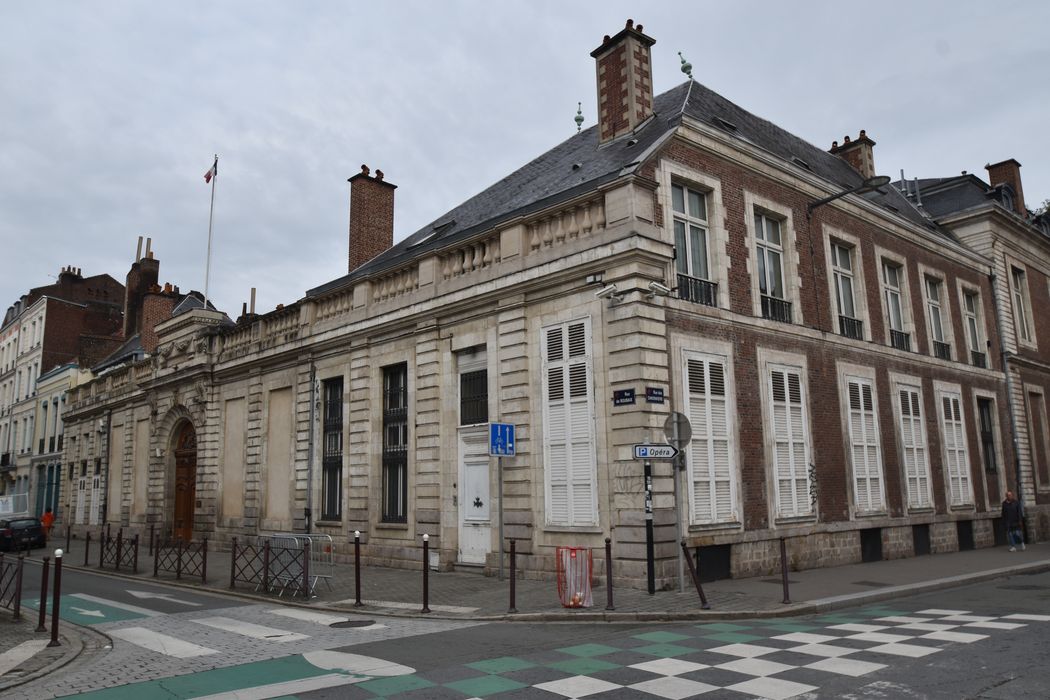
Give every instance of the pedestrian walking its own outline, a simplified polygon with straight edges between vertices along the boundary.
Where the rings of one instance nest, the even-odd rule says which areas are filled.
[[[41,524],[43,527],[46,539],[50,539],[50,533],[54,523],[55,517],[50,507],[47,507],[41,519]]]
[[[1006,529],[1010,552],[1015,552],[1018,545],[1023,552],[1025,549],[1022,527],[1023,521],[1023,510],[1021,504],[1016,498],[1012,491],[1007,491],[1005,499],[1002,504],[1002,522]]]

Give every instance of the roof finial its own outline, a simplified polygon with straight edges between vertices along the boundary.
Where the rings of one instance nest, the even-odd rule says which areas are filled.
[[[693,79],[692,70],[692,65],[686,60],[682,54],[682,52],[677,52],[681,60],[681,71],[687,75],[691,80]]]
[[[578,110],[574,119],[574,120],[577,125],[577,129],[578,133],[582,130],[582,125],[585,120],[584,116],[582,114],[582,102],[578,102]]]

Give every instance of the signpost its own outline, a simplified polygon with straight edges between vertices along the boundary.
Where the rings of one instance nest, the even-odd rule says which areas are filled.
[[[683,413],[675,411],[670,414],[664,424],[664,431],[669,443],[675,447],[678,453],[672,461],[672,473],[674,493],[676,528],[676,538],[678,542],[683,542],[680,496],[679,475],[685,468],[684,459],[681,452],[691,440],[692,430],[689,420]],[[683,553],[679,547],[678,556],[679,590],[684,593],[684,564]]]
[[[516,443],[515,426],[510,423],[489,423],[489,455],[499,458],[516,456]],[[503,481],[503,470],[501,461],[497,468],[499,499],[498,515],[499,521],[499,580],[503,581],[504,537],[504,525],[503,502],[504,498]]]

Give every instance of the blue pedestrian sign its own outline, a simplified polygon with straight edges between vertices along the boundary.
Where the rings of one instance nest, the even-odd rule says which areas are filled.
[[[499,423],[490,423],[490,436],[489,455],[498,457],[511,456],[516,456],[515,435],[515,427],[513,424]]]

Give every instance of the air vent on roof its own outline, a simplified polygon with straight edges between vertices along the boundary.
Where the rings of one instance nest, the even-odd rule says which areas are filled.
[[[728,131],[733,132],[737,131],[738,127],[731,122],[725,119],[716,116],[714,119],[715,124],[720,127]]]
[[[572,170],[578,170],[582,167],[582,163],[577,162],[572,164]]]
[[[632,147],[638,143],[638,139],[633,138],[629,140],[628,140],[626,145],[628,146],[626,147]]]
[[[796,155],[792,155],[791,159],[793,163],[808,170],[811,169],[809,164],[807,162]]]

